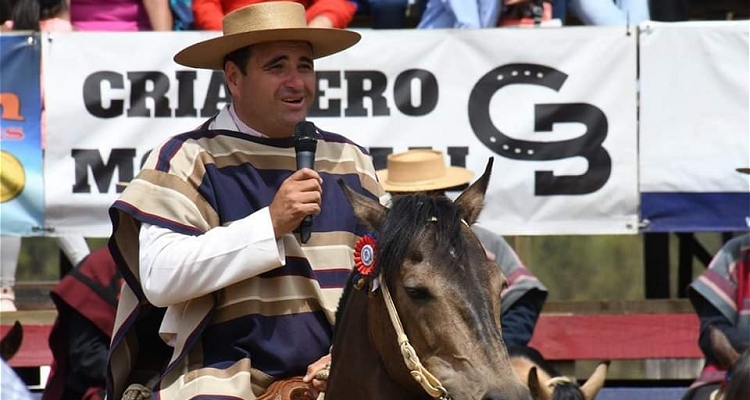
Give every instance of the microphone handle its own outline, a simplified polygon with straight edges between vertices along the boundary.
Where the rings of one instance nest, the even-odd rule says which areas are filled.
[[[296,157],[297,169],[308,168],[312,169],[314,165],[315,152],[311,151],[298,151]],[[306,244],[310,238],[313,220],[313,215],[307,215],[303,219],[298,228],[301,242]]]

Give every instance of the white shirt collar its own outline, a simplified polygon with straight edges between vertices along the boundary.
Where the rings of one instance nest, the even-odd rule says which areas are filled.
[[[223,108],[209,128],[212,129],[221,129],[238,131],[256,137],[267,138],[269,137],[250,127],[240,120],[235,111],[232,102]]]

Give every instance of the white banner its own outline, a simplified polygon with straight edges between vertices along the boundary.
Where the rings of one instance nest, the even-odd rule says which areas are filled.
[[[377,165],[384,165],[384,154],[414,147],[432,147],[452,155],[451,162],[481,174],[490,155],[496,158],[482,222],[503,234],[588,234],[637,232],[636,38],[621,28],[584,27],[559,29],[532,29],[364,31],[362,43],[342,53],[316,61],[319,98],[309,117],[322,129],[337,132],[372,150]],[[45,174],[46,178],[47,224],[59,232],[78,232],[90,236],[108,236],[112,228],[105,210],[117,197],[115,182],[132,178],[146,152],[168,136],[194,128],[223,105],[228,96],[221,84],[221,74],[180,67],[170,60],[175,51],[215,33],[147,33],[55,34],[44,53],[48,128]]]
[[[661,231],[746,230],[749,225],[745,218],[750,214],[750,190],[747,176],[734,171],[739,167],[750,167],[750,68],[749,21],[730,22],[695,22],[679,24],[643,24],[640,36],[641,110],[640,141],[640,190],[642,194],[642,218],[648,220],[648,229]]]

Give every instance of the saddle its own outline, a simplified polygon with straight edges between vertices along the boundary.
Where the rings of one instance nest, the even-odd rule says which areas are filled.
[[[257,398],[257,400],[317,400],[308,393],[308,384],[302,381],[302,377],[293,377],[290,378],[278,380],[272,383],[264,394]]]

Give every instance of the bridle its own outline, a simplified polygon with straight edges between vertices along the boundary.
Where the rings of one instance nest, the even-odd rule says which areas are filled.
[[[396,333],[399,347],[406,366],[409,370],[412,377],[420,384],[427,394],[436,399],[443,400],[454,400],[439,380],[423,366],[414,348],[410,343],[401,323],[399,316],[386,283],[382,274],[377,279],[381,281],[380,286],[383,294],[383,298],[393,327]],[[460,220],[468,229],[470,225],[463,219]],[[432,222],[437,221],[437,217],[433,217],[428,221]]]
[[[392,324],[397,335],[398,344],[406,366],[409,370],[413,378],[420,384],[427,394],[436,399],[443,400],[451,400],[453,399],[438,379],[423,366],[403,329],[399,316],[394,304],[386,283],[381,281],[381,288],[385,304]],[[382,274],[378,279],[383,279]]]

